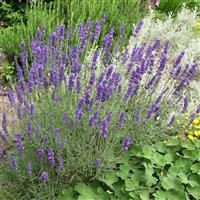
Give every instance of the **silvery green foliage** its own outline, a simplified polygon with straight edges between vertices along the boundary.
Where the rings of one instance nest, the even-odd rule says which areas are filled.
[[[195,61],[198,65],[199,70],[200,58],[200,38],[195,37],[194,28],[198,19],[196,10],[191,11],[184,7],[181,10],[174,19],[171,13],[165,20],[160,20],[155,18],[155,12],[153,11],[146,17],[143,20],[143,25],[137,37],[131,36],[128,47],[130,54],[134,45],[140,45],[147,41],[151,42],[157,39],[164,41],[169,41],[171,46],[170,51],[170,60],[172,61],[178,57],[178,52],[186,52],[182,60],[182,71],[186,63],[191,63]],[[198,106],[200,95],[199,79],[197,75],[197,80],[192,83],[189,87],[188,91],[185,92],[185,96],[192,96],[192,100],[190,104],[189,109],[191,111]],[[163,83],[163,86],[159,85],[160,90],[165,84],[168,79],[169,73],[166,72],[161,83]],[[168,69],[170,70],[172,66],[168,62]]]
[[[143,25],[138,36],[136,37],[132,36],[130,39],[129,46],[130,50],[134,44],[141,44],[145,41],[154,41],[155,39],[159,39],[162,41],[170,41],[171,45],[171,53],[175,56],[177,56],[177,52],[185,51],[187,56],[183,59],[188,62],[189,61],[193,62],[192,61],[197,58],[199,58],[200,52],[200,40],[195,38],[193,29],[197,20],[197,13],[195,10],[191,11],[183,7],[181,11],[178,13],[176,18],[173,18],[171,13],[165,20],[163,20],[155,19],[155,12],[152,11],[148,16],[143,19],[144,24]]]

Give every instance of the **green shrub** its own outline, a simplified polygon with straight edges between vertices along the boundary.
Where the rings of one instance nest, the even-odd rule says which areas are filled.
[[[135,146],[121,157],[121,161],[115,171],[106,175],[98,181],[89,184],[83,183],[78,183],[72,188],[63,189],[62,193],[58,199],[61,200],[67,199],[72,200],[87,199],[102,200],[119,199],[148,200],[152,199],[159,200],[170,200],[175,199],[177,200],[200,199],[199,189],[200,185],[200,139],[193,142],[188,140],[183,140],[171,139],[165,144],[162,142],[158,142],[151,146]]]

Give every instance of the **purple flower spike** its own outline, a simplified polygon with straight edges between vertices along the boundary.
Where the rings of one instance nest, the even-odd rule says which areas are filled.
[[[56,128],[55,131],[55,139],[58,140],[59,138],[59,128]]]
[[[94,127],[96,123],[97,118],[99,115],[99,111],[95,111],[94,115],[90,117],[90,126]]]
[[[6,144],[8,144],[8,141],[6,135],[4,134],[0,131],[0,139]]]
[[[60,172],[63,168],[63,159],[60,155],[58,158],[58,169]]]
[[[64,125],[68,124],[67,123],[67,113],[65,111],[62,116],[62,120]]]
[[[184,103],[183,107],[182,112],[183,113],[187,112],[187,110],[189,102],[188,98],[184,98]]]
[[[9,89],[8,92],[8,98],[10,102],[11,105],[13,106],[15,104],[15,100],[14,96],[13,91]]]
[[[49,148],[48,151],[48,159],[50,163],[50,166],[53,168],[55,164],[54,153],[54,152],[52,148]]]
[[[198,105],[197,108],[196,113],[200,113],[200,105]]]
[[[119,118],[119,122],[121,128],[124,124],[125,122],[125,112],[121,112]]]
[[[133,144],[133,141],[131,137],[129,136],[128,136],[124,138],[123,143],[122,149],[123,151],[127,151],[128,150],[130,145]]]
[[[96,169],[100,168],[100,159],[96,159],[95,164]]]
[[[82,108],[79,108],[79,106],[76,110],[76,119],[79,124],[83,115]]]
[[[94,36],[94,40],[98,40],[99,37],[101,32],[101,26],[98,20],[95,25],[95,31]]]
[[[106,120],[103,120],[100,125],[102,134],[103,139],[104,138],[106,138],[108,133],[108,122],[107,124]]]
[[[46,172],[42,172],[39,179],[42,184],[46,183],[48,179],[48,173]]]
[[[13,171],[17,172],[18,167],[17,162],[14,156],[12,156],[10,157],[11,161],[11,166],[13,170]]]
[[[27,174],[30,176],[32,173],[32,166],[30,162],[28,162],[27,167]]]
[[[69,84],[68,88],[71,92],[73,88],[75,83],[75,75],[73,74],[72,73],[69,79]]]
[[[22,140],[22,136],[20,132],[18,132],[18,134],[17,132],[15,136],[16,142],[16,146],[18,150],[20,153],[21,154],[25,153],[24,152],[25,147],[24,146]]]
[[[45,151],[41,146],[37,151],[38,158],[41,160],[43,160],[45,156]]]
[[[141,29],[142,26],[144,22],[143,21],[142,19],[135,27],[133,34],[136,38],[138,34]]]
[[[80,93],[82,88],[81,83],[80,77],[77,77],[76,81],[77,89],[77,93]]]
[[[7,134],[5,135],[8,135],[7,126],[7,121],[6,114],[4,111],[3,114],[2,119],[3,117],[2,122],[2,127],[3,131]]]
[[[175,120],[175,115],[173,115],[170,120],[168,124],[166,125],[170,126],[174,124]]]

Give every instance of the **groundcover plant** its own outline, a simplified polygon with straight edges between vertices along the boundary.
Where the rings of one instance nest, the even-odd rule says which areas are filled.
[[[26,47],[22,42],[22,63],[20,67],[16,60],[17,73],[19,81],[14,91],[8,90],[8,97],[13,111],[18,117],[18,121],[12,124],[7,124],[6,113],[3,114],[2,129],[0,137],[6,148],[0,152],[2,164],[0,171],[2,183],[1,187],[3,192],[12,199],[55,199],[64,185],[69,185],[79,180],[90,181],[114,169],[122,152],[128,150],[131,145],[138,144],[149,144],[179,132],[183,128],[175,124],[175,120],[186,113],[190,99],[184,97],[185,92],[195,77],[197,66],[195,62],[184,66],[184,70],[179,70],[183,55],[181,51],[175,60],[170,57],[170,41],[162,42],[158,39],[150,42],[144,42],[140,45],[135,44],[130,52],[126,48],[122,55],[119,51],[120,42],[114,46],[112,41],[115,31],[113,27],[103,39],[100,46],[96,47],[95,42],[100,36],[102,27],[105,22],[104,17],[101,22],[93,27],[89,21],[85,24],[80,24],[78,31],[74,34],[63,26],[57,26],[54,32],[45,40],[45,29],[38,29],[36,36],[31,42],[33,61],[29,66]],[[138,37],[143,21],[134,27],[133,36]],[[195,116],[200,110],[196,108],[191,114],[188,126],[193,122]],[[78,44],[73,45],[69,44],[76,34],[79,38]],[[120,36],[123,41],[123,27]],[[16,195],[12,196],[13,190]],[[168,67],[173,63],[171,69]]]

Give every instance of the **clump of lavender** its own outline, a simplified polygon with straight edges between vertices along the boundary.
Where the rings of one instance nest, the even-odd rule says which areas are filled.
[[[53,180],[59,173],[59,181],[66,179],[65,174],[76,175],[86,178],[102,174],[114,165],[118,155],[123,151],[127,151],[133,143],[139,144],[150,143],[166,137],[168,133],[172,134],[177,131],[171,128],[178,118],[187,111],[190,99],[185,97],[185,92],[195,76],[197,66],[195,62],[184,69],[179,68],[184,54],[180,54],[176,60],[171,59],[170,50],[171,46],[169,41],[162,42],[158,39],[152,42],[145,41],[142,45],[135,44],[132,50],[121,52],[119,57],[111,53],[114,48],[114,40],[115,28],[110,30],[102,41],[99,49],[92,46],[93,42],[99,40],[104,21],[100,21],[92,28],[92,23],[80,24],[77,34],[79,43],[70,45],[68,34],[65,38],[65,29],[63,25],[56,27],[55,31],[46,40],[38,28],[37,37],[32,40],[31,45],[32,55],[34,59],[30,66],[25,65],[26,57],[22,59],[24,67],[29,67],[30,71],[24,71],[22,66],[17,65],[19,84],[15,87],[16,97],[14,99],[14,91],[9,90],[8,95],[12,108],[18,113],[19,123],[17,127],[13,124],[14,129],[19,129],[16,136],[17,158],[22,159],[23,155],[25,164],[19,166],[26,168],[27,174],[36,175],[40,182],[48,184],[48,180]],[[140,21],[133,33],[137,38],[144,22]],[[18,168],[15,157],[11,157],[11,166],[15,172]],[[0,133],[0,137],[7,146],[8,141],[5,133]],[[2,127],[7,127],[5,118]],[[27,56],[23,52],[21,56]]]

